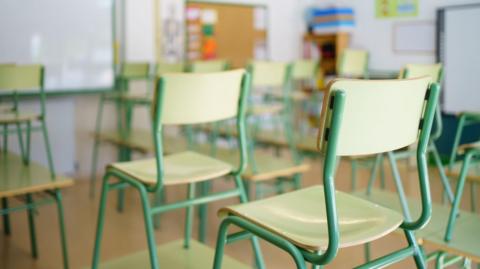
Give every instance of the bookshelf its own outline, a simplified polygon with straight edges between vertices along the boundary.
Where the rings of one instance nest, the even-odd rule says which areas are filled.
[[[317,49],[321,59],[320,64],[321,69],[325,75],[336,75],[336,70],[337,58],[341,55],[342,51],[349,46],[350,39],[350,35],[347,33],[337,32],[339,33],[325,34],[305,34],[303,40],[304,44],[311,44]]]

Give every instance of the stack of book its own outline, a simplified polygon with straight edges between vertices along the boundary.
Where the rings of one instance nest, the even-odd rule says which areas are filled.
[[[318,34],[332,33],[339,32],[348,32],[352,30],[355,25],[354,16],[354,12],[352,8],[344,7],[330,7],[328,8],[310,8],[307,12],[307,20],[309,33]]]

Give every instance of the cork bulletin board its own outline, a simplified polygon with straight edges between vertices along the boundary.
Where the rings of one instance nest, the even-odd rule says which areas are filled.
[[[252,59],[262,59],[267,58],[267,49],[266,8],[262,6],[255,6],[228,4],[198,2],[188,1],[186,7],[187,59],[191,60],[226,59],[230,61],[232,67],[243,67]]]

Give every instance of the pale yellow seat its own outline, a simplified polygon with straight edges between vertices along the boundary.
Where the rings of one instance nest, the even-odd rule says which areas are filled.
[[[59,189],[73,185],[73,180],[62,176],[57,176],[53,179],[49,169],[31,161],[29,165],[24,164],[21,157],[11,153],[0,153],[0,198],[11,197],[25,194],[42,192],[42,191]]]
[[[312,187],[281,195],[240,205],[232,206],[221,210],[219,214],[228,214],[240,216],[286,239],[296,245],[311,251],[325,250],[328,244],[327,220],[324,203],[325,199],[323,187],[319,186]],[[356,197],[337,191],[336,193],[338,220],[340,235],[340,248],[362,244],[379,238],[397,229],[403,221],[403,217],[398,213]]]
[[[185,184],[190,183],[199,182],[216,178],[229,174],[233,169],[231,165],[222,161],[195,152],[188,151],[174,154],[164,157],[164,172],[163,176],[165,185]],[[154,185],[158,181],[156,158],[150,159],[109,164],[108,168],[117,170],[145,184]]]
[[[41,115],[38,113],[30,113],[26,112],[18,113],[11,112],[8,112],[4,113],[0,113],[0,124],[10,124],[24,122],[28,122],[38,120],[40,120]]]
[[[303,163],[297,164],[288,158],[271,157],[272,155],[260,150],[255,150],[253,154],[255,159],[255,168],[250,164],[242,175],[242,178],[246,180],[257,181],[263,181],[281,177],[288,177],[297,174],[306,172],[310,169],[310,165]],[[234,165],[239,164],[239,153],[228,149],[217,149],[216,157],[219,159]]]
[[[219,72],[227,70],[229,65],[227,60],[223,59],[219,59],[217,60],[213,60],[195,61],[189,64],[189,71],[193,73],[206,73]]]
[[[345,49],[339,58],[337,65],[337,69],[338,77],[351,78],[367,78],[368,74],[369,55],[367,51],[363,50],[353,49]]]
[[[257,104],[250,107],[248,111],[248,114],[253,115],[265,115],[276,114],[280,113],[283,109],[283,105],[282,104],[274,103],[272,104]]]

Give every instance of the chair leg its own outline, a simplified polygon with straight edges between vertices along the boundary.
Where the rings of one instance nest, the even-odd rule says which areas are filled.
[[[356,190],[357,182],[357,160],[352,159],[350,162],[351,166],[351,190],[354,191]]]
[[[302,175],[300,174],[295,174],[293,178],[293,185],[295,190],[297,190],[301,189],[301,187]]]
[[[414,248],[414,258],[417,268],[422,269],[426,269],[427,267],[426,263],[425,258],[421,249],[418,244],[414,235],[412,231],[406,230],[405,231],[405,235],[410,246]]]
[[[366,243],[364,246],[364,252],[365,260],[366,262],[370,262],[371,260],[371,243]]]
[[[149,203],[148,194],[146,189],[144,185],[140,185],[136,187],[140,191],[140,196],[143,209],[146,233],[149,250],[150,263],[152,269],[159,269],[159,265],[157,253],[157,247],[155,241],[155,237],[153,224],[153,220],[151,208]]]
[[[98,154],[100,142],[99,141],[96,137],[95,139],[92,156],[91,170],[90,181],[90,187],[89,194],[91,198],[95,197],[97,174],[96,176],[97,170]]]
[[[450,204],[452,203],[454,198],[453,194],[448,177],[446,176],[444,167],[442,163],[437,149],[434,143],[432,143],[431,148],[431,153],[433,157],[438,170],[443,187],[443,190],[448,199]]]
[[[10,235],[11,233],[11,229],[10,222],[9,213],[5,213],[3,216],[3,220],[4,234],[6,235]],[[8,198],[2,198],[2,209],[4,210],[8,209]]]
[[[100,200],[98,216],[96,233],[92,263],[92,269],[97,269],[99,264],[100,256],[101,242],[103,234],[103,230],[105,221],[105,212],[108,192],[109,190],[108,180],[110,176],[108,173],[103,177],[102,186]]]
[[[8,150],[8,126],[9,125],[5,124],[3,126],[3,153],[6,154]]]
[[[207,242],[206,241],[207,233],[208,212],[208,208],[207,204],[203,204],[199,206],[199,241],[203,243]],[[204,182],[200,183],[200,192],[202,196],[204,196],[208,195],[211,186],[210,182]]]
[[[257,237],[253,236],[251,239],[252,248],[253,248],[255,256],[255,263],[258,269],[264,269],[265,267],[264,261],[259,242]],[[235,175],[234,177],[235,183],[237,187],[240,191],[240,202],[243,203],[249,202],[248,201],[244,185],[240,175]],[[219,241],[222,237],[222,228],[220,228],[218,237],[217,242],[218,245]],[[221,256],[223,256],[223,252],[225,241],[225,240],[220,244],[224,244],[221,248]],[[225,227],[223,228],[225,233],[227,232],[228,224],[225,224]],[[215,262],[214,264],[214,268],[221,268],[219,267],[215,267]],[[226,238],[226,233],[225,235],[223,238]],[[219,265],[221,266],[221,259]],[[215,259],[216,257],[218,255],[215,255]]]
[[[26,196],[26,200],[29,207],[27,211],[28,219],[29,231],[31,247],[31,253],[33,258],[38,258],[38,252],[36,236],[34,219],[35,209],[33,206],[33,199],[31,194],[27,194]]]
[[[68,269],[69,267],[68,254],[67,245],[66,232],[64,220],[64,211],[62,201],[62,196],[60,190],[55,190],[55,199],[57,204],[58,216],[60,233],[61,241],[63,264],[64,269]]]
[[[225,246],[226,242],[229,223],[225,220],[221,222],[218,233],[217,238],[215,253],[214,258],[213,269],[220,269],[222,268],[222,264],[224,253]]]
[[[406,220],[411,220],[411,217],[410,212],[406,198],[405,192],[403,186],[396,162],[396,159],[393,152],[388,152],[387,154],[390,164],[392,171],[392,173],[396,187],[399,197],[402,208],[403,215]]]
[[[444,265],[445,258],[447,255],[446,253],[442,252],[438,254],[436,259],[435,266],[436,269],[444,269],[445,266]]]
[[[370,194],[373,188],[374,183],[377,177],[377,173],[382,163],[382,154],[378,154],[375,159],[374,165],[372,167],[370,174],[370,176],[367,187],[367,194]]]
[[[165,204],[166,200],[165,195],[166,194],[164,190],[160,191],[157,191],[154,195],[154,200],[153,204],[157,207],[163,204]],[[153,217],[154,223],[154,227],[157,231],[161,226],[161,214],[155,214]]]
[[[90,196],[92,199],[95,195],[96,187],[96,181],[97,177],[96,176],[97,171],[98,153],[100,142],[96,136],[100,133],[103,114],[103,110],[104,104],[105,94],[100,95],[99,106],[97,113],[95,126],[95,130],[94,145],[92,155],[91,173],[90,188]]]
[[[17,133],[18,140],[21,156],[24,163],[26,165],[28,164],[27,161],[25,149],[24,145],[23,136],[22,132],[21,125],[20,123],[16,123]]]
[[[48,164],[49,168],[52,178],[55,178],[56,176],[55,170],[54,167],[53,159],[51,151],[51,145],[50,145],[48,133],[45,120],[44,117],[41,122],[42,129],[44,140],[45,147],[47,156]]]
[[[470,198],[471,210],[472,212],[476,212],[477,211],[476,200],[477,202],[476,196],[477,198],[477,186],[476,182],[470,182],[470,187],[471,193]]]
[[[193,218],[194,210],[194,206],[191,205],[186,208],[185,235],[183,248],[188,249],[190,245],[190,241],[192,234]],[[189,183],[188,188],[187,199],[190,200],[194,199],[195,195],[195,183]],[[202,215],[200,217],[200,223],[206,217]],[[200,233],[203,231],[200,227]],[[203,183],[205,182],[201,183],[199,184],[205,184]],[[203,185],[200,186],[203,187]],[[205,240],[205,238],[202,239]]]

